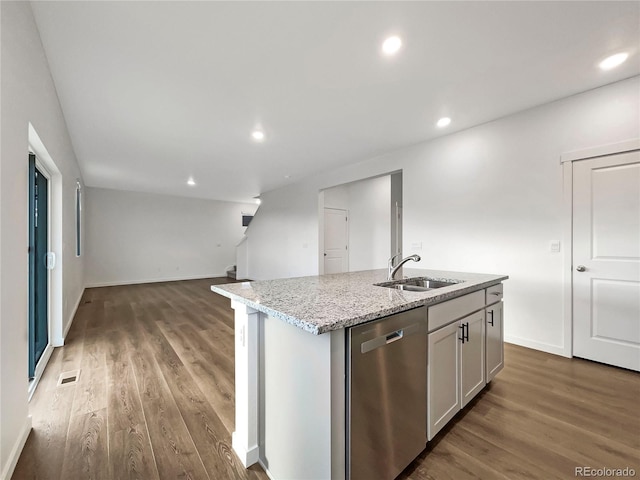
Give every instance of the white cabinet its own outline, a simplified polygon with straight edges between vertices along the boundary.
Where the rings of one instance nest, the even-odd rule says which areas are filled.
[[[452,321],[457,320],[485,307],[486,303],[486,295],[484,290],[480,290],[475,292],[440,303],[428,308],[428,331],[430,332],[436,329],[451,323]]]
[[[501,301],[486,308],[486,383],[490,382],[495,376],[504,366],[504,346],[503,303]]]
[[[482,310],[460,320],[465,331],[464,339],[461,343],[461,370],[460,374],[461,392],[461,409],[465,406],[483,389],[486,384],[485,377],[485,318],[484,311]]]
[[[485,304],[490,305],[499,301],[503,300],[503,284],[501,283],[487,288],[485,291],[486,294],[485,299]]]
[[[435,435],[460,409],[460,384],[459,380],[461,335],[460,322],[454,322],[433,332],[428,335],[428,371],[427,375],[428,387],[427,413],[428,427],[428,440],[432,439]]]
[[[503,327],[503,287],[501,283],[482,290],[429,307],[428,312],[428,370],[427,379],[428,397],[427,408],[428,430],[429,441],[455,416],[458,411],[466,406],[504,366]]]
[[[432,439],[443,426],[485,386],[485,365],[484,310],[480,310],[430,333],[428,339],[428,440]]]

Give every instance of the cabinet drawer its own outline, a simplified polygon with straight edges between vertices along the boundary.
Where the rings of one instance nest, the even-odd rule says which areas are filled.
[[[490,287],[486,289],[486,305],[492,304],[502,300],[503,298],[503,284],[501,283]]]
[[[481,290],[476,292],[438,304],[428,308],[428,330],[432,331],[451,322],[468,315],[473,312],[483,308],[485,305],[485,291]]]

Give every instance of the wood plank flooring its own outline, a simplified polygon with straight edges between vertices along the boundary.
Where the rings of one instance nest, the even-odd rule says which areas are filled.
[[[607,468],[633,468],[636,478],[640,476],[640,374],[580,359],[569,359],[512,345],[505,344],[505,367],[483,392],[428,444],[427,448],[398,478],[423,480],[506,479],[576,479],[576,467]]]
[[[227,299],[210,292],[209,285],[231,281],[225,278],[87,289],[81,303],[64,347],[55,350],[31,403],[33,427],[12,479],[74,480],[79,479],[163,479],[268,479],[259,465],[245,470],[231,449],[231,434],[234,424],[233,312]],[[56,386],[60,373],[80,369],[78,383]]]
[[[265,472],[257,465],[245,470],[231,449],[231,433],[234,427],[233,313],[228,300],[209,291],[210,284],[228,282],[228,278],[87,289],[64,347],[56,349],[30,405],[34,425],[12,479],[82,480],[89,479],[191,479],[196,480],[267,479]],[[575,479],[575,467],[633,468],[640,478],[640,374],[577,359],[567,359],[507,344],[505,368],[491,384],[437,436],[399,478],[420,480],[509,479]],[[80,368],[78,383],[56,386],[59,374]]]

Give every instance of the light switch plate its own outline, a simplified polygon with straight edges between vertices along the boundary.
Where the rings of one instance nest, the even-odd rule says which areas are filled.
[[[560,252],[560,241],[558,240],[554,240],[550,242],[550,251],[554,253],[556,253]]]
[[[411,245],[411,249],[414,250],[422,250],[422,242],[413,242]]]

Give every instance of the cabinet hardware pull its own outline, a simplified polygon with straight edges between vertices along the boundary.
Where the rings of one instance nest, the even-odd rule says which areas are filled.
[[[458,338],[458,339],[462,341],[462,344],[466,343],[465,342],[465,336],[464,332],[465,328],[464,324],[460,324],[458,328],[462,329],[462,333],[461,331],[462,336]]]
[[[501,294],[501,292],[491,292],[491,295],[498,296],[502,295]]]
[[[466,322],[466,332],[465,339],[468,343],[469,341],[469,322]]]
[[[491,315],[491,320],[488,320],[489,325],[494,326],[494,311],[493,310],[486,312]]]

